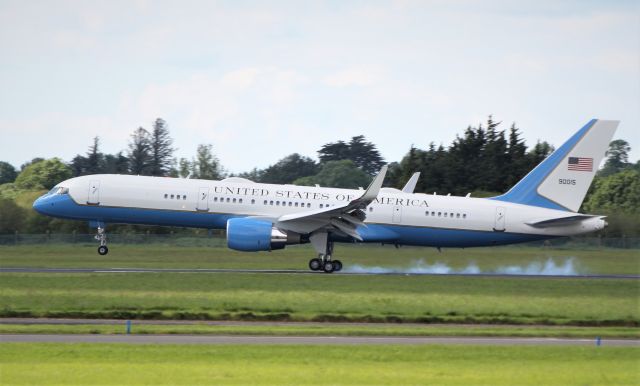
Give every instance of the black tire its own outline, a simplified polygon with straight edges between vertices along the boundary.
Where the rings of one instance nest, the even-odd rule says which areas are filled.
[[[317,271],[322,269],[322,261],[318,258],[314,258],[309,261],[309,268],[313,271]]]
[[[337,272],[341,271],[343,267],[343,265],[341,261],[339,260],[333,260],[332,262],[334,266],[334,271]]]
[[[334,264],[332,261],[329,261],[325,262],[323,269],[325,273],[330,273],[334,272],[334,268],[335,268]]]
[[[106,255],[108,252],[108,247],[106,246],[99,246],[98,249],[98,253],[101,255]]]

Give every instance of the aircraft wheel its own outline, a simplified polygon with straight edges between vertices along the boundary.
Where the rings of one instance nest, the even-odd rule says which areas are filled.
[[[325,273],[330,273],[334,272],[335,267],[334,262],[330,261],[326,261],[328,262],[325,262],[323,269]]]
[[[106,246],[99,246],[98,249],[98,253],[101,255],[106,255],[108,252],[108,247]]]
[[[322,263],[320,259],[318,258],[314,258],[309,261],[309,268],[313,271],[317,271],[322,269]]]
[[[339,260],[333,260],[332,262],[334,266],[334,271],[336,272],[341,271],[343,266],[341,261]]]

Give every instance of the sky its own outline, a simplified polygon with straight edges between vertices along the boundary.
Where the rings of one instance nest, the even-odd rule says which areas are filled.
[[[640,1],[328,1],[34,1],[0,0],[0,159],[17,167],[35,157],[71,159],[78,153],[85,153],[95,136],[100,136],[102,152],[113,153],[126,149],[132,132],[139,126],[149,129],[157,116],[166,120],[179,157],[193,157],[198,144],[210,144],[227,171],[236,173],[265,167],[294,152],[313,157],[323,144],[362,134],[376,145],[387,162],[399,161],[412,145],[423,149],[431,142],[447,145],[468,126],[484,122],[490,113],[506,127],[515,122],[530,147],[540,138],[558,146],[592,118],[622,120],[616,136],[632,144],[631,161],[640,159]]]

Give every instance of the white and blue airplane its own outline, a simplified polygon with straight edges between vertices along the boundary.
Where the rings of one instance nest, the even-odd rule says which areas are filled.
[[[63,181],[33,203],[33,208],[40,213],[60,218],[89,221],[91,226],[97,228],[98,251],[102,256],[108,253],[105,225],[109,223],[141,224],[212,229],[226,229],[227,247],[242,251],[272,251],[294,244],[311,243],[318,255],[309,261],[309,269],[330,273],[342,269],[342,262],[332,258],[334,242],[357,242],[438,247],[470,247],[499,245],[577,235],[602,229],[606,226],[604,216],[577,213],[607,149],[619,122],[595,119],[590,121],[507,192],[499,196],[488,198],[479,198],[433,195],[413,192],[418,175],[414,175],[403,190],[381,187],[388,167],[383,167],[366,190],[340,189],[335,188],[264,184],[237,177],[226,178],[221,181],[107,174],[80,176]]]

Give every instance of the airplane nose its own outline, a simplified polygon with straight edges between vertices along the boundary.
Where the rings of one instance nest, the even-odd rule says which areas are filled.
[[[41,196],[35,200],[32,206],[34,210],[35,210],[39,213],[47,215],[47,207],[49,204],[44,196]]]

